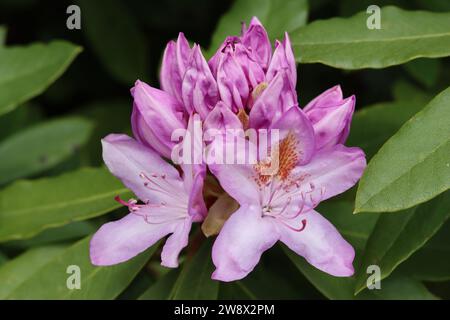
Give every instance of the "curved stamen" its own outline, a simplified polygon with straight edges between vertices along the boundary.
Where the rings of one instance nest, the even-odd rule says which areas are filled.
[[[291,226],[284,221],[280,220],[281,223],[293,231],[297,232],[301,232],[302,231],[306,228],[307,221],[308,220],[304,219],[301,221],[302,225],[298,228],[296,228]]]

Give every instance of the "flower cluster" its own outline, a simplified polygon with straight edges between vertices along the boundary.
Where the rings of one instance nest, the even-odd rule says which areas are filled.
[[[169,234],[161,254],[162,266],[177,267],[179,253],[188,245],[189,235],[193,223],[202,223],[201,229],[206,236],[217,235],[212,250],[212,258],[216,269],[211,278],[223,281],[241,280],[254,269],[264,251],[280,241],[317,268],[334,276],[349,276],[353,274],[354,249],[339,233],[334,226],[314,209],[320,202],[350,189],[359,180],[366,165],[365,154],[359,149],[344,146],[349,130],[355,104],[354,96],[344,99],[339,86],[333,87],[316,98],[303,108],[299,107],[295,88],[297,80],[296,66],[289,38],[287,34],[282,42],[276,41],[273,53],[267,32],[257,18],[253,18],[249,26],[243,25],[241,36],[228,36],[209,62],[205,59],[198,44],[191,47],[182,32],[176,41],[169,42],[165,50],[161,68],[161,91],[138,80],[131,91],[134,101],[131,121],[134,139],[123,134],[112,134],[102,139],[104,160],[110,171],[135,193],[139,201],[116,199],[128,208],[130,213],[122,219],[103,225],[91,240],[90,255],[94,265],[112,265],[128,260]],[[174,167],[166,160],[173,159],[173,150],[179,146],[179,141],[172,139],[176,130],[185,129],[186,137],[193,134],[196,119],[201,121],[204,128],[215,129],[223,137],[228,129],[278,130],[279,134],[267,144],[251,141],[244,136],[236,138],[243,140],[242,148],[228,148],[237,153],[256,153],[257,163],[182,163]],[[226,138],[221,141],[220,148],[234,142]],[[277,170],[269,173],[265,170],[275,162]],[[262,156],[260,150],[270,150],[270,156]],[[216,138],[208,147],[215,147]]]

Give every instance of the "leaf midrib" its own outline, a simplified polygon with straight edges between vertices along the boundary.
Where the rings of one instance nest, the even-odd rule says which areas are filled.
[[[116,190],[105,193],[97,194],[97,195],[84,198],[80,199],[77,199],[61,203],[51,204],[43,206],[36,206],[31,208],[27,208],[20,210],[11,210],[6,212],[11,213],[5,217],[11,216],[24,215],[22,214],[32,212],[39,211],[48,211],[76,205],[81,204],[88,202],[92,202],[100,199],[113,196],[119,194],[124,193],[129,190],[125,188],[121,188]]]
[[[412,40],[417,40],[429,38],[436,38],[450,36],[450,31],[445,33],[441,33],[424,35],[410,36],[404,36],[395,38],[373,39],[358,39],[349,41],[345,40],[338,41],[322,42],[293,42],[293,46],[312,46],[335,45],[346,45],[350,44],[369,43],[391,42],[399,41]]]

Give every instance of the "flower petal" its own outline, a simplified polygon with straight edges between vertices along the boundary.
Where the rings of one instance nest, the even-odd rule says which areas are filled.
[[[261,209],[259,206],[243,206],[231,216],[224,225],[213,246],[212,253],[212,258],[216,269],[211,278],[223,281],[232,281],[241,279],[248,275],[258,263],[263,252],[270,248],[275,244],[279,237],[275,227],[272,223],[271,219],[262,218]]]
[[[163,91],[153,88],[141,81],[137,81],[135,85],[132,89],[132,94],[134,98],[135,113],[135,117],[142,117],[142,121],[133,121],[133,131],[143,144],[150,146],[166,157],[170,157],[171,151],[176,142],[172,141],[172,133],[177,129],[185,128],[186,124],[182,117],[182,113],[179,111],[182,107],[173,97]],[[155,144],[154,137],[158,137],[158,142]],[[148,136],[144,134],[151,132],[154,134]],[[141,129],[139,126],[145,126]]]
[[[288,134],[294,134],[296,142],[296,150],[299,157],[298,163],[301,165],[308,163],[314,154],[315,148],[314,130],[310,122],[301,109],[297,107],[293,107],[286,111],[279,120],[272,125],[270,129],[276,129],[280,130],[280,139],[284,139]]]
[[[310,210],[311,211],[299,215],[294,223],[301,225],[301,220],[306,220],[306,226],[301,232],[295,231],[279,223],[280,240],[284,243],[292,250],[303,257],[316,268],[334,276],[345,277],[353,275],[354,271],[352,263],[355,255],[353,247],[345,240],[331,223],[316,211]]]
[[[94,235],[90,243],[90,256],[92,264],[99,266],[105,266],[112,265],[126,261],[132,258],[145,250],[154,244],[159,240],[175,230],[178,224],[171,222],[156,224],[152,224],[145,222],[144,218],[135,214],[130,213],[120,220],[104,224]]]
[[[366,161],[364,152],[358,148],[349,148],[342,145],[337,145],[329,149],[316,153],[309,163],[303,166],[295,167],[293,175],[301,178],[301,184],[298,191],[305,200],[309,207],[314,207],[320,202],[343,192],[355,185],[360,178],[366,166]]]
[[[249,87],[244,72],[232,51],[226,51],[220,56],[220,60],[218,64],[217,75],[217,82],[221,100],[234,111],[236,112],[240,109],[243,109],[248,98],[249,92]]]
[[[292,87],[289,79],[285,70],[281,70],[270,83],[269,85],[255,101],[250,112],[249,119],[249,124],[251,128],[259,129],[262,128],[269,128],[271,124],[275,122],[289,109],[294,106],[297,106],[297,99],[295,90]]]
[[[271,52],[272,50],[269,38],[266,31],[264,27],[259,20],[255,17],[253,17],[248,28],[247,28],[242,36],[242,42],[244,46],[250,50],[252,55],[261,67],[265,70],[268,68],[271,57]]]
[[[348,136],[352,117],[355,107],[355,97],[352,96],[342,101],[342,93],[340,87],[336,86],[326,91],[307,105],[304,110],[306,114],[312,123],[315,131],[317,143],[317,149],[321,149],[339,144],[343,144]]]
[[[206,61],[201,52],[200,46],[195,45],[193,51],[187,70],[182,81],[182,97],[186,108],[189,113],[194,110],[199,113],[204,120],[217,101],[219,95],[216,82]]]
[[[164,267],[174,268],[178,267],[178,257],[182,249],[188,245],[189,235],[190,229],[191,231],[192,222],[191,218],[187,218],[182,223],[178,223],[172,235],[169,236],[163,248],[161,255],[161,265],[166,266]]]
[[[188,42],[183,33],[179,33],[177,41],[170,41],[167,45],[163,57],[161,67],[160,76],[161,88],[166,92],[176,98],[179,103],[183,103],[181,93],[182,81],[191,52]]]
[[[150,175],[156,173],[165,175],[167,180],[172,186],[174,194],[179,193],[184,194],[183,185],[181,179],[177,170],[165,161],[151,149],[145,147],[126,135],[118,134],[111,134],[102,139],[103,153],[103,158],[110,171],[124,183],[126,187],[130,189],[144,202],[148,200],[155,202],[168,201],[166,200],[174,201],[167,194],[150,190],[144,185],[145,181],[141,177],[141,172]]]
[[[216,137],[216,139],[207,147],[207,161],[209,169],[219,181],[222,188],[231,196],[242,205],[245,204],[259,204],[259,188],[256,179],[256,172],[252,163],[250,157],[254,158],[256,164],[257,152],[256,146],[247,140],[239,137],[235,140],[234,137],[228,140],[226,136]],[[227,156],[232,152],[232,157]]]
[[[266,75],[266,81],[269,82],[274,78],[279,71],[285,69],[291,82],[293,88],[295,88],[297,81],[297,77],[296,64],[290,41],[289,37],[287,33],[285,33],[285,38],[283,42],[276,41],[274,53],[272,58],[268,69]]]
[[[204,124],[205,134],[209,129],[211,133],[217,132],[218,133],[225,133],[226,129],[242,129],[242,124],[238,117],[232,112],[230,108],[226,106],[223,102],[220,101],[209,114],[205,120]]]

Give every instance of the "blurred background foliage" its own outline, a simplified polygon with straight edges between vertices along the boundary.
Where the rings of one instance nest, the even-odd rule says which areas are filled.
[[[161,56],[166,43],[182,31],[190,41],[199,43],[207,52],[220,18],[233,7],[234,1],[184,0],[153,1],[94,0],[62,1],[38,0],[0,0],[0,53],[0,59],[13,62],[22,52],[2,56],[2,37],[7,48],[39,42],[48,43],[56,39],[65,40],[77,46],[65,47],[57,43],[58,53],[52,54],[37,46],[27,60],[33,65],[48,62],[57,69],[35,70],[41,78],[33,89],[34,95],[17,92],[16,109],[7,103],[0,117],[0,292],[0,298],[103,298],[107,299],[226,298],[249,298],[354,299],[355,284],[350,280],[333,278],[316,270],[281,246],[277,246],[266,254],[257,269],[245,280],[229,284],[219,284],[208,279],[213,267],[209,256],[211,241],[203,242],[193,258],[188,255],[180,270],[166,270],[158,265],[157,245],[131,262],[97,272],[88,262],[88,238],[103,222],[122,216],[125,212],[112,199],[114,195],[127,195],[128,191],[106,172],[84,167],[97,167],[102,165],[100,139],[110,132],[130,132],[129,121],[132,101],[129,92],[136,78],[158,87],[158,72]],[[348,144],[362,146],[370,157],[409,119],[450,84],[450,58],[429,59],[424,58],[381,69],[342,70],[318,63],[299,65],[297,91],[302,106],[321,92],[337,84],[341,85],[345,96],[356,94],[358,111],[366,109],[371,111],[357,113]],[[388,262],[394,265],[382,283],[383,289],[379,291],[364,291],[355,298],[406,299],[450,298],[450,231],[448,221],[440,230],[423,237],[423,243],[404,253],[403,258]],[[398,222],[380,221],[377,214],[352,216],[355,189],[319,207],[356,248],[358,265],[367,241],[376,224],[391,224],[398,229]],[[371,0],[315,0],[301,3],[302,11],[294,22],[300,26],[306,22],[338,16],[349,17],[375,3]],[[401,0],[395,1],[381,0],[376,2],[378,6],[393,5],[409,10],[450,11],[450,0]],[[82,283],[90,289],[67,291],[65,270],[68,263],[81,265],[84,278],[89,277],[92,284]],[[66,25],[66,7],[75,3],[81,7],[82,30],[67,30]],[[87,200],[90,206],[86,207],[72,199],[84,199],[91,194],[101,195],[97,200]],[[0,96],[24,83],[19,77],[12,87],[0,87]],[[267,17],[273,26],[283,18],[282,14]],[[436,225],[436,231],[445,220],[441,219]],[[387,246],[399,245],[393,239]],[[60,177],[56,182],[47,177]],[[194,240],[202,237],[194,232]]]

